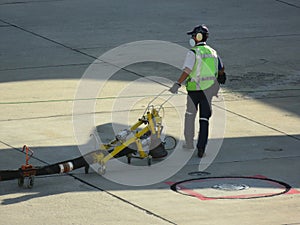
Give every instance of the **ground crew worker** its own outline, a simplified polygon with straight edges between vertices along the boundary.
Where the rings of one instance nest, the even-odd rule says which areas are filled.
[[[182,84],[186,79],[186,88],[188,93],[185,117],[184,133],[185,139],[185,144],[182,146],[187,149],[194,149],[195,118],[199,107],[199,118],[200,125],[198,139],[197,143],[198,157],[202,159],[208,139],[209,123],[209,119],[212,113],[211,106],[212,97],[217,95],[219,88],[219,84],[225,84],[226,79],[226,75],[224,71],[224,66],[220,58],[215,50],[207,45],[206,41],[209,35],[209,29],[204,25],[199,25],[186,34],[191,35],[190,44],[192,46],[191,50],[187,53],[183,68],[183,72],[178,80],[170,89],[170,93],[177,93]]]

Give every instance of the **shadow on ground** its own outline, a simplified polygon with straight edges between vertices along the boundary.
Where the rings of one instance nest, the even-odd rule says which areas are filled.
[[[36,177],[34,187],[31,189],[19,188],[16,180],[6,181],[0,182],[0,193],[2,201],[1,204],[6,205],[27,201],[34,198],[41,198],[45,196],[56,195],[68,192],[104,191],[109,193],[118,190],[144,190],[171,189],[169,184],[193,178],[214,177],[243,176],[251,176],[258,175],[284,182],[294,188],[300,188],[300,184],[297,173],[300,169],[299,160],[300,154],[298,150],[299,140],[286,136],[262,136],[256,137],[226,138],[218,155],[211,165],[205,171],[209,174],[201,174],[194,176],[190,176],[189,173],[198,171],[200,160],[194,155],[182,169],[171,177],[167,177],[159,183],[153,185],[137,187],[118,184],[104,178],[90,170],[90,174],[85,174],[83,168],[63,175],[53,175]],[[76,146],[60,146],[56,147],[34,147],[35,157],[31,162],[32,164],[42,166],[46,163],[52,164],[57,162],[75,158],[81,155]],[[16,169],[20,167],[17,163],[23,164],[26,156],[17,149],[3,149],[0,153],[0,165],[7,165],[9,158],[11,161],[11,169]],[[259,182],[253,183],[252,181],[251,188],[258,189],[267,187]],[[133,170],[137,170],[142,165],[137,158],[137,162],[133,161]],[[275,190],[283,188],[271,184],[268,188]],[[197,186],[198,190],[210,188],[204,185]],[[102,130],[100,125],[96,130]],[[8,169],[1,166],[2,170]],[[126,160],[121,160],[126,164]],[[295,136],[300,138],[300,135]],[[117,172],[122,174],[122,171]]]

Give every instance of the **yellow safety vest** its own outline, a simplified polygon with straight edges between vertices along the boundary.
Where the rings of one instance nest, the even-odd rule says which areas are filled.
[[[205,90],[212,86],[214,83],[218,75],[218,59],[217,52],[213,49],[210,47],[206,45],[199,45],[201,46],[196,46],[190,49],[194,51],[196,56],[195,63],[191,72],[188,77],[186,84],[186,87],[187,91],[190,91]]]

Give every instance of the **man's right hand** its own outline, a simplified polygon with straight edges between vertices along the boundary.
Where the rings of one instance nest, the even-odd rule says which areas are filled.
[[[175,82],[171,88],[169,90],[171,93],[176,94],[178,93],[178,90],[181,86],[181,84],[177,82]]]

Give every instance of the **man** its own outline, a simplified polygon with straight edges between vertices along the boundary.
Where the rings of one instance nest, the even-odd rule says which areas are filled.
[[[182,146],[187,149],[194,149],[194,145],[195,119],[198,109],[198,105],[200,111],[199,118],[200,126],[197,144],[198,157],[202,158],[204,154],[208,138],[209,124],[209,119],[211,116],[211,105],[212,97],[217,95],[219,88],[219,84],[225,84],[226,78],[222,61],[215,50],[207,45],[206,41],[209,35],[209,29],[204,25],[199,25],[186,34],[191,35],[190,44],[192,46],[191,50],[187,53],[183,68],[183,72],[177,82],[170,88],[170,92],[176,94],[181,85],[186,79],[186,88],[188,93],[185,117],[184,135],[186,143]]]

